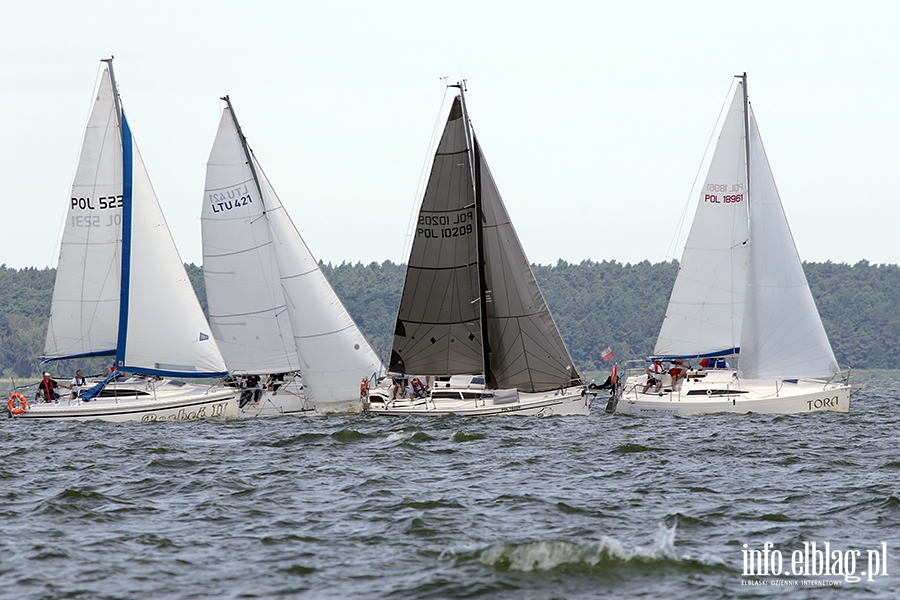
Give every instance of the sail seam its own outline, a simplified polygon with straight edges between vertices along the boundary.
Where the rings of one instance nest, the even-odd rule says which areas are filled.
[[[236,255],[253,251],[270,245],[274,242],[269,241],[259,245],[236,251],[220,254],[204,254],[204,259],[209,258],[216,258]]]

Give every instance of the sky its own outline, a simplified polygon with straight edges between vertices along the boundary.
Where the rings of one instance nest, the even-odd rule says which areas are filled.
[[[583,261],[655,262],[679,258],[696,201],[691,189],[735,75],[747,71],[749,95],[801,259],[809,261],[900,263],[900,198],[893,182],[900,164],[899,2],[887,1],[583,1],[334,2],[161,0],[150,2],[1,0],[4,28],[0,41],[0,169],[5,188],[0,263],[14,268],[55,266],[72,179],[102,59],[113,55],[121,100],[183,261],[201,264],[200,217],[206,162],[224,104],[219,97],[229,94],[248,141],[313,254],[326,262],[405,262],[436,127],[442,127],[449,104],[444,81],[468,80],[467,103],[473,126],[530,262]]]

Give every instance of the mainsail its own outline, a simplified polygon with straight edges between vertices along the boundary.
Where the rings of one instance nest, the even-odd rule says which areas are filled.
[[[87,129],[73,187],[61,249],[45,353],[45,360],[114,354],[119,370],[171,376],[217,376],[225,373],[225,366],[177,251],[126,118],[119,105],[111,59],[107,59]]]
[[[439,375],[484,374],[489,388],[514,388],[530,392],[543,391],[568,385],[578,379],[571,357],[554,322],[522,248],[475,136],[471,134],[465,109],[462,87],[454,100],[436,154],[421,205],[397,319],[390,368],[396,372]]]
[[[51,359],[74,358],[115,354],[118,337],[121,260],[123,170],[122,149],[116,104],[108,69],[103,69],[95,100],[87,125],[72,187],[61,243],[55,284],[44,352],[44,356]]]
[[[204,273],[210,324],[228,366],[232,371],[253,374],[281,373],[297,370],[300,366],[281,283],[275,246],[266,215],[267,211],[254,179],[230,110],[226,109],[222,115],[214,144],[207,163],[205,195],[201,217]]]
[[[301,369],[306,398],[321,406],[359,400],[359,379],[384,371],[381,362],[331,287],[289,216],[243,136],[227,96],[228,105],[223,114],[208,165],[206,191],[202,216],[205,276],[211,321],[217,338],[221,341],[226,362],[232,371],[252,373],[276,373]]]
[[[680,266],[654,352],[658,356],[716,356],[735,352],[740,343],[749,261],[749,222],[742,89],[739,85],[734,95],[721,130],[682,256]]]

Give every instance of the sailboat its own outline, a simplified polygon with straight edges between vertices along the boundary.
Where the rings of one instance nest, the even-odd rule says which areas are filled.
[[[411,415],[492,415],[505,414],[528,415],[589,414],[590,401],[534,276],[472,128],[465,104],[465,81],[448,86],[457,90],[436,152],[418,216],[393,338],[390,371],[409,378],[414,387],[405,397],[396,397],[407,386],[400,382],[389,391],[369,391],[367,409],[376,414]]]
[[[849,412],[850,399],[849,371],[842,371],[835,358],[805,276],[747,94],[747,74],[740,75],[713,154],[652,359],[673,364],[666,374],[635,374],[627,378],[617,398],[609,403],[607,410],[633,414],[697,414],[717,412],[802,413],[823,410]]]
[[[225,106],[208,162],[202,215],[203,267],[211,327],[231,374],[241,376],[283,374],[285,381],[276,389],[245,390],[242,397],[243,416],[271,416],[300,413],[348,411],[360,406],[360,386],[385,372],[382,363],[328,282],[247,143],[228,96],[224,96]]]
[[[220,378],[228,372],[176,249],[120,101],[111,58],[102,60],[101,76],[83,142],[70,197],[62,239],[43,361],[109,356],[115,358],[113,372],[72,400],[64,397],[54,402],[27,402],[22,394],[9,402],[10,416],[25,419],[147,421],[236,416],[237,393],[233,388],[190,384],[173,378]]]

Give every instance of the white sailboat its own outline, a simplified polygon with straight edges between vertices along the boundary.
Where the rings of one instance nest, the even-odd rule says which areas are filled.
[[[538,286],[470,124],[465,103],[465,86],[463,81],[450,87],[458,88],[439,144],[421,205],[396,324],[390,367],[391,372],[413,375],[412,382],[424,379],[431,384],[423,397],[392,398],[392,392],[369,391],[368,409],[375,414],[411,415],[483,415],[510,414],[523,415],[588,414],[590,400]]]
[[[848,412],[850,399],[849,373],[839,368],[808,285],[748,98],[746,74],[738,77],[736,89],[716,145],[658,339],[652,358],[667,360],[681,359],[698,367],[698,360],[717,358],[717,368],[690,371],[673,386],[669,374],[647,388],[647,375],[632,375],[619,388],[618,403],[612,400],[607,410],[633,414],[693,414],[719,412],[800,413],[823,410]],[[722,358],[737,355],[737,369]]]
[[[202,213],[203,265],[211,327],[231,374],[239,375],[287,374],[284,385],[276,390],[248,391],[242,399],[244,416],[268,416],[308,412],[329,412],[355,410],[360,404],[360,382],[384,373],[383,365],[329,284],[248,145],[236,117],[228,95],[208,164]],[[302,383],[292,375],[298,371],[302,373]]]
[[[28,403],[21,395],[9,403],[11,417],[27,419],[99,419],[108,421],[186,419],[237,415],[237,392],[232,388],[187,384],[171,377],[220,377],[226,374],[225,366],[175,246],[118,97],[111,57],[105,60],[74,178],[62,240],[43,361],[103,356],[115,357],[117,373],[92,386],[78,399]]]

